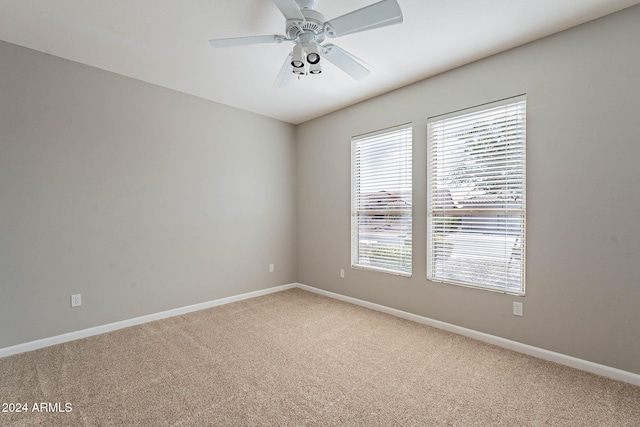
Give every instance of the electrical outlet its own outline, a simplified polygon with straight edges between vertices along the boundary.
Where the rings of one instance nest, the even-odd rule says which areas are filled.
[[[345,271],[344,269],[340,269],[340,278],[345,278]]]
[[[274,264],[269,264],[269,272],[272,273],[274,272]]]
[[[73,294],[75,295],[71,295],[71,307],[76,307],[81,306],[81,294]]]
[[[521,302],[513,302],[513,315],[518,316],[523,316],[523,303]]]

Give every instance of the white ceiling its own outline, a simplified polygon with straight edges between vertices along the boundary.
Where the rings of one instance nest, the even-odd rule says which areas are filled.
[[[286,89],[273,88],[273,83],[285,58],[291,50],[291,43],[215,49],[208,44],[208,39],[284,33],[284,18],[271,0],[0,0],[0,39],[16,44],[200,97],[296,124],[465,64],[637,4],[640,0],[399,0],[405,23],[368,32],[349,35],[329,41],[349,51],[373,67],[373,72],[362,81],[356,81],[325,60],[322,75],[294,79]],[[371,4],[377,0],[319,0],[317,9],[329,19]]]

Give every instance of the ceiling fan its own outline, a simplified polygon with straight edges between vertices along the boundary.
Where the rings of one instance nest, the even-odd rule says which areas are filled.
[[[322,44],[327,37],[332,38],[383,27],[403,22],[403,15],[397,0],[384,0],[327,21],[321,13],[315,10],[319,0],[273,0],[286,19],[285,35],[270,35],[214,39],[209,41],[212,46],[217,48],[256,44],[292,42],[294,46],[292,51],[287,57],[273,86],[286,87],[293,75],[299,76],[319,74],[323,71],[320,64],[321,58],[325,58],[356,80],[361,80],[370,73],[369,67],[362,61],[348,52],[331,43]]]

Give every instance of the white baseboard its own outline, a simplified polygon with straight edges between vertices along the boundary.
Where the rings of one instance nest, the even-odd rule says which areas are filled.
[[[0,349],[0,357],[4,357],[71,341],[125,328],[192,312],[226,304],[260,296],[297,287],[297,284],[289,284],[238,295],[187,306],[147,315],[99,326],[42,339],[12,346]]]
[[[378,311],[418,323],[455,333],[518,352],[613,379],[640,386],[640,375],[547,350],[436,320],[362,300],[323,290],[299,283],[294,283],[270,288],[174,309],[95,327],[51,337],[0,349],[0,357],[4,357],[108,332],[209,308],[260,296],[293,288],[297,288]]]
[[[521,353],[602,376],[640,386],[640,375],[566,355],[484,333],[399,310],[362,300],[323,290],[306,285],[297,283],[297,287],[311,292],[371,309],[429,326],[455,333]]]

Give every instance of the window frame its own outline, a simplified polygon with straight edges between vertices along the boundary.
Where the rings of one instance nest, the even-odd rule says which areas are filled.
[[[524,296],[526,289],[526,93],[513,97],[427,118],[427,280],[520,296]],[[456,176],[448,168],[460,163],[469,162],[471,149],[458,141],[463,140],[456,133],[468,129],[463,127],[457,121],[473,127],[475,132],[480,125],[497,128],[498,121],[492,122],[483,121],[482,115],[501,109],[505,110],[505,117],[516,117],[516,124],[512,127],[506,125],[506,119],[502,122],[503,133],[492,133],[499,135],[495,140],[479,145],[476,140],[474,148],[506,151],[502,163],[507,164],[513,159],[520,158],[519,162],[505,167],[502,207],[491,210],[488,191],[483,196],[476,181],[471,185],[467,180],[465,190],[478,189],[476,199],[488,198],[476,207],[471,207],[473,197],[459,198],[452,197],[450,189],[441,185],[448,180],[453,183]],[[488,228],[495,227],[501,220],[505,223],[503,234],[491,231],[496,235],[504,238],[504,256],[495,258],[495,264],[491,266],[492,261],[481,261],[473,258],[484,250],[493,257],[496,253],[490,242]],[[482,167],[482,174],[462,172],[463,179],[470,176],[476,179],[498,179],[499,172],[493,170],[493,160],[476,161],[474,167]],[[438,149],[441,158],[455,146],[454,139],[458,145],[456,154],[447,154],[457,161],[447,160],[434,164]],[[471,261],[487,269],[482,273],[472,272]],[[507,261],[508,244],[513,238],[512,229],[518,232],[511,248],[510,257]],[[520,181],[512,180],[512,169],[521,170]],[[486,284],[494,274],[505,281]],[[440,142],[434,142],[435,126],[439,126]],[[515,257],[518,274],[512,276],[513,267],[511,263]],[[519,286],[512,286],[509,281],[513,277],[517,277]],[[456,245],[466,249],[457,250],[455,263],[452,259]],[[513,202],[508,201],[507,194],[516,194]],[[455,230],[460,230],[457,238],[452,237]],[[443,218],[440,224],[435,223],[435,218]],[[438,175],[438,168],[447,171]],[[511,116],[507,116],[509,109],[514,111]],[[465,223],[454,223],[458,218]],[[465,228],[460,224],[466,224],[467,233],[463,232]],[[510,139],[516,133],[520,138]],[[461,127],[451,132],[455,125]],[[492,165],[488,169],[483,162]],[[452,146],[446,145],[449,138]],[[497,274],[503,268],[504,274]],[[497,263],[505,263],[497,268]],[[519,216],[518,223],[513,219]],[[448,124],[452,127],[444,128]]]
[[[351,137],[351,267],[355,269],[369,270],[407,277],[411,277],[413,270],[413,201],[413,124],[410,122]],[[385,160],[389,157],[381,157],[382,146],[387,141],[390,147],[395,144],[398,151],[397,170],[389,170],[389,162],[393,166],[394,161],[382,161],[385,165],[382,172],[370,173],[373,183],[362,185],[364,163],[360,163],[365,145],[371,145],[369,154]],[[371,240],[371,247],[362,248],[364,229],[367,223],[374,225],[376,221],[385,222],[384,227],[377,227],[401,232],[396,238],[398,244],[379,244],[379,240]],[[377,231],[379,237],[384,241],[388,239],[393,242],[395,237],[390,237],[383,231]],[[394,188],[390,177],[394,172],[398,173],[398,188]],[[377,250],[377,263],[371,262],[369,256]],[[399,244],[402,232],[406,227],[406,236],[402,245]],[[368,194],[360,189],[364,187],[369,189]],[[378,192],[384,193],[380,198],[375,196]],[[396,269],[390,265],[397,261]],[[377,233],[369,231],[374,238]],[[373,190],[374,184],[381,185]],[[377,198],[374,203],[370,197]],[[380,209],[379,204],[386,205]],[[390,217],[399,215],[394,219]]]

